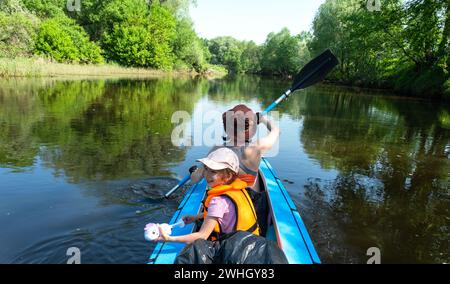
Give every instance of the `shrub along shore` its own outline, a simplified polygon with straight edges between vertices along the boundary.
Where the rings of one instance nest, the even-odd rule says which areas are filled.
[[[173,70],[169,71],[146,68],[126,67],[115,64],[89,64],[59,63],[54,61],[41,58],[0,58],[0,78],[23,77],[48,77],[71,76],[107,76],[130,77],[158,77],[171,75],[182,76],[196,76],[200,74],[194,70]],[[213,66],[201,74],[210,77],[222,77],[228,74],[226,68],[219,68]]]
[[[82,7],[77,11],[69,11],[66,0],[0,0],[0,7],[0,76],[53,76],[57,74],[92,73],[105,74],[111,72],[141,74],[187,73],[204,74],[217,73],[248,74],[287,77],[292,76],[312,58],[330,48],[340,61],[339,66],[326,78],[331,82],[353,86],[392,90],[404,96],[450,100],[450,2],[441,0],[385,0],[380,11],[368,11],[366,0],[326,0],[319,8],[312,23],[311,30],[292,35],[286,27],[277,33],[268,34],[265,42],[259,45],[252,41],[241,41],[229,36],[206,39],[200,38],[195,31],[193,22],[189,15],[189,8],[194,0],[82,0]],[[52,58],[41,63],[35,57]]]

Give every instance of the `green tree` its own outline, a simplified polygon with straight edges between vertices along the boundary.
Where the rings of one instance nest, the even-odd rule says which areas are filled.
[[[163,6],[169,9],[177,18],[178,19],[188,19],[190,18],[189,13],[189,9],[192,4],[196,5],[196,0],[159,0],[162,6]]]
[[[63,62],[98,63],[103,62],[100,48],[94,43],[89,41],[89,38],[84,29],[77,25],[75,21],[67,17],[64,13],[66,1],[58,0],[38,0],[34,1],[28,0],[7,0],[0,2],[0,55],[13,57],[18,56],[30,56],[34,53],[47,55],[58,61]]]
[[[187,68],[193,68],[198,72],[202,72],[206,70],[207,66],[207,60],[209,56],[209,52],[206,47],[202,40],[198,37],[194,29],[192,21],[188,18],[184,18],[177,20],[176,32],[176,36],[173,42],[173,49],[177,59],[181,61],[189,67]]]
[[[302,44],[298,38],[291,35],[288,29],[284,28],[278,33],[270,33],[267,38],[262,51],[262,61],[261,65],[263,74],[271,74],[284,76],[293,75],[299,70],[302,62],[302,58],[309,57],[309,52],[308,54],[306,45]]]
[[[243,51],[241,55],[241,59],[240,59],[243,72],[253,74],[257,74],[261,71],[262,49],[262,48],[252,41],[248,41],[250,42],[245,42],[243,43],[244,47]]]
[[[21,13],[28,12],[24,6],[21,0],[2,0],[0,3],[0,12],[3,12],[9,14],[17,13]]]
[[[341,0],[332,1],[327,0],[319,9],[313,23],[313,38],[309,46],[311,51],[315,55],[330,47],[340,59],[340,67],[330,76],[334,80],[350,84],[383,87],[391,87],[409,95],[432,96],[441,96],[445,91],[445,81],[449,79],[450,13],[450,2],[443,0],[387,0],[383,2],[381,12],[369,12],[366,5],[368,1],[356,0],[345,1]]]
[[[208,62],[210,55],[209,50],[203,40],[199,38],[195,32],[192,21],[189,16],[189,7],[195,0],[82,0],[82,10],[74,13],[66,9],[67,0],[5,0],[0,2],[0,33],[0,56],[30,56],[34,53],[47,55],[61,62],[73,62],[94,63],[103,61],[100,50],[97,43],[103,48],[106,59],[127,66],[148,67],[162,69],[180,68],[205,72],[210,66]]]
[[[352,13],[357,7],[358,0],[352,0],[348,1],[342,0],[338,0],[334,1],[327,1],[323,4],[320,7],[313,22],[313,27],[314,37],[310,43],[310,47],[314,55],[318,55],[320,53],[329,48],[337,55],[340,61],[339,67],[335,73],[338,79],[350,81],[350,71],[354,64],[350,63],[350,52],[354,50],[354,47],[351,47],[350,42],[352,39],[350,35],[348,23],[345,21],[346,17]]]
[[[104,11],[108,8],[111,9],[111,4],[112,0],[82,0],[82,7],[81,11],[74,13],[69,13],[69,16],[77,21],[78,24],[83,27],[93,41],[100,42],[102,38],[102,36],[106,30],[112,30],[114,22],[111,18],[112,14],[111,11]],[[121,2],[117,2],[115,6],[120,5]]]
[[[214,39],[207,41],[208,47],[211,54],[211,63],[213,64],[226,66],[230,73],[242,73],[241,58],[243,52],[242,43],[235,39],[231,37],[219,37]]]
[[[49,18],[54,17],[61,16],[65,15],[64,11],[66,10],[66,6],[67,0],[21,0],[26,8],[40,18]]]
[[[61,16],[46,20],[41,24],[40,29],[37,35],[36,43],[35,47],[37,52],[51,57],[60,62],[100,63],[103,62],[103,58],[101,54],[101,49],[94,43],[89,41],[87,33],[71,19],[65,16]]]
[[[159,5],[155,2],[151,7],[150,12],[150,23],[149,30],[152,44],[151,49],[153,53],[154,58],[152,67],[163,68],[171,68],[173,64],[174,59],[172,47],[172,43],[175,38],[176,34],[176,21],[175,17],[171,14],[169,10]]]
[[[30,56],[34,49],[34,43],[37,29],[40,21],[24,7],[21,1],[17,0],[5,0],[0,3],[0,57]]]
[[[23,13],[19,13],[7,14],[3,12],[0,12],[0,57],[30,56],[32,54],[34,47],[34,39],[36,34],[37,24],[37,20],[31,16]]]
[[[132,0],[128,1],[114,0],[107,5],[101,13],[104,17],[106,25],[102,40],[102,45],[106,52],[108,59],[112,60],[127,66],[135,66],[150,67],[166,69],[171,69],[173,64],[174,59],[172,47],[172,43],[175,37],[176,27],[176,22],[175,18],[168,9],[155,2],[149,7],[147,3],[143,0]]]

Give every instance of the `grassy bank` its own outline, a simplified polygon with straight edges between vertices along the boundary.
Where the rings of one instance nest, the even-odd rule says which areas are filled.
[[[87,76],[142,77],[157,77],[169,75],[200,75],[194,71],[185,70],[166,71],[141,68],[129,68],[111,64],[92,65],[66,64],[54,62],[41,58],[17,58],[13,59],[9,58],[0,58],[0,78],[23,77],[47,77],[70,76]],[[226,75],[226,72],[220,68],[215,68],[213,67],[208,70],[207,75],[213,77],[220,77]]]

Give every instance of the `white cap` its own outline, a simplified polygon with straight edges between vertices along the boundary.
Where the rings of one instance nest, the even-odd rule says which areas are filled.
[[[237,155],[231,150],[227,148],[223,147],[212,152],[205,158],[196,160],[202,163],[209,168],[213,170],[222,170],[227,168],[231,170],[237,174],[239,171],[239,159]]]

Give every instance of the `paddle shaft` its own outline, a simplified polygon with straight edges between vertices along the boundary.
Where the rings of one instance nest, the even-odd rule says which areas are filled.
[[[187,175],[174,187],[168,192],[163,196],[166,198],[167,198],[174,192],[179,188],[185,184],[190,178],[190,174]]]
[[[275,108],[277,105],[287,98],[292,93],[290,89],[289,89],[281,96],[262,112],[262,115],[265,115]]]

